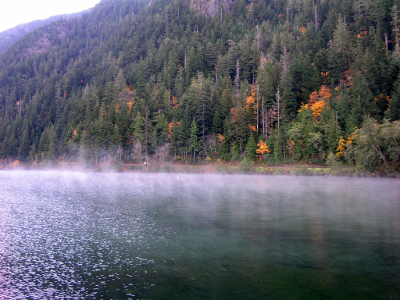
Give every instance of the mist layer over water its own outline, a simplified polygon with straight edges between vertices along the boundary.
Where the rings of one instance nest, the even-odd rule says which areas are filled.
[[[400,181],[391,179],[329,178],[316,177],[161,174],[96,174],[45,172],[0,172],[0,299],[11,299],[289,299],[377,299],[400,298]]]

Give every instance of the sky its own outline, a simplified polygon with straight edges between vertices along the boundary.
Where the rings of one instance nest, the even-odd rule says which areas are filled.
[[[95,6],[101,0],[1,0],[0,9],[0,32],[16,26],[36,20],[42,20],[52,16],[63,14],[68,14],[82,11]]]

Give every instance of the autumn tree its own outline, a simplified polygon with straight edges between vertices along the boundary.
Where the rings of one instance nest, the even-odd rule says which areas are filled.
[[[267,143],[262,140],[261,139],[257,145],[258,147],[256,151],[256,152],[259,156],[260,160],[262,160],[262,156],[268,153],[270,153],[269,147],[268,147]]]

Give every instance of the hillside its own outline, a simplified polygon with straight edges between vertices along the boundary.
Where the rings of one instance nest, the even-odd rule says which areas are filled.
[[[103,0],[87,14],[73,19],[59,19],[30,32],[0,55],[0,158],[31,163],[66,161],[81,161],[93,165],[122,161],[182,161],[260,159],[267,162],[298,161],[335,164],[355,164],[363,169],[388,171],[399,170],[400,144],[400,38],[400,10],[393,0],[286,1],[282,0],[260,1],[219,1],[159,0],[149,2],[129,0]]]
[[[71,14],[66,14],[54,16],[43,20],[37,20],[24,24],[22,24],[4,31],[0,33],[0,52],[7,50],[8,47],[16,41],[22,38],[26,34],[38,28],[39,27],[57,20],[63,18],[72,18],[77,17],[81,15],[90,11],[90,9],[82,12]]]

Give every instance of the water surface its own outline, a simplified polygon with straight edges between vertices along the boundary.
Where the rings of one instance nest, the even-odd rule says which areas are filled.
[[[163,174],[91,174],[51,172],[0,172],[0,299],[322,299],[400,299],[400,181],[392,179],[268,176]]]

